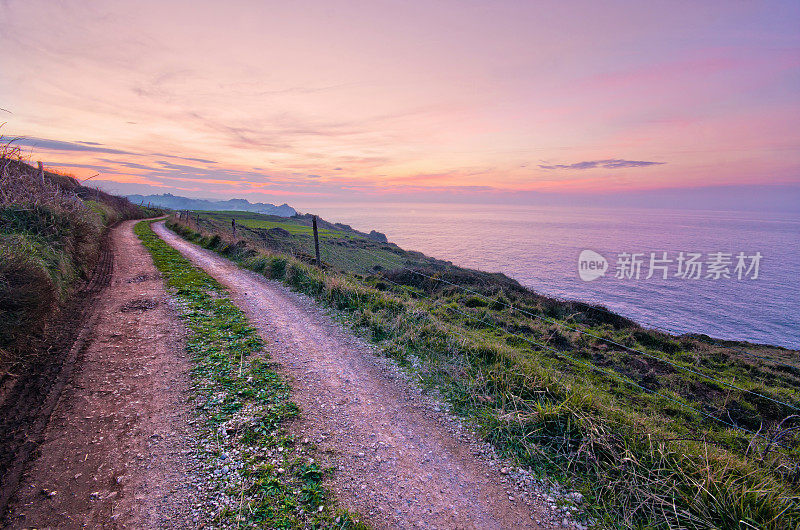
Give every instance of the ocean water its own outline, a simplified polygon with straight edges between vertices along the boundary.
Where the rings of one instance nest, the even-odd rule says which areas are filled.
[[[502,272],[542,294],[564,298],[599,303],[642,324],[674,332],[705,333],[715,337],[765,343],[800,349],[800,287],[800,216],[789,213],[770,213],[484,205],[364,203],[316,205],[309,210],[330,221],[347,223],[359,230],[384,232],[391,241],[408,250],[414,250],[467,267],[494,272]],[[590,282],[579,276],[579,257],[584,250],[594,251],[608,262],[606,273]],[[641,261],[638,280],[635,268],[627,265]],[[699,254],[690,268],[686,264],[692,254]],[[648,279],[652,257],[654,261],[653,275]],[[736,269],[741,255],[743,268]],[[684,259],[679,271],[680,252]]]

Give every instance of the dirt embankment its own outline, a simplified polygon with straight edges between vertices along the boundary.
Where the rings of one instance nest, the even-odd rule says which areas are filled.
[[[110,234],[114,265],[109,288],[89,300],[93,306],[92,318],[82,322],[81,337],[66,362],[73,368],[65,373],[63,390],[55,401],[41,444],[28,465],[4,521],[10,528],[45,527],[71,528],[88,527],[171,527],[190,528],[194,526],[192,481],[193,455],[190,411],[187,401],[189,364],[182,346],[182,328],[150,257],[132,232],[133,220],[117,226]],[[46,422],[47,418],[40,415],[35,421]]]
[[[247,314],[267,344],[268,352],[292,381],[294,399],[302,407],[302,419],[295,427],[300,435],[313,439],[326,463],[337,469],[332,485],[341,504],[358,511],[377,528],[523,528],[551,527],[553,516],[541,502],[518,493],[499,469],[474,454],[477,446],[467,432],[458,433],[452,421],[404,381],[385,359],[377,358],[369,345],[344,329],[308,298],[293,292],[281,284],[237,267],[232,262],[183,240],[160,224],[155,224],[156,233],[229,289],[232,300]]]
[[[95,316],[94,306],[99,294],[111,280],[113,261],[110,243],[107,239],[103,244],[99,262],[87,284],[72,296],[64,308],[50,324],[42,336],[35,335],[28,341],[25,357],[10,366],[4,366],[0,381],[0,472],[0,517],[4,513],[10,499],[19,484],[25,466],[41,439],[51,413],[57,403],[61,392],[74,367],[78,353],[85,344],[90,326],[85,324]]]

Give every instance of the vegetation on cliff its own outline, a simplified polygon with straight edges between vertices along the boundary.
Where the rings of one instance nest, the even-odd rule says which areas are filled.
[[[440,392],[458,413],[471,420],[496,447],[525,466],[552,477],[559,477],[585,494],[587,511],[610,526],[669,528],[795,528],[800,522],[800,451],[798,447],[798,383],[797,352],[769,346],[722,342],[703,336],[673,336],[646,329],[601,307],[544,297],[503,276],[459,268],[386,244],[350,235],[355,244],[338,245],[339,261],[317,268],[301,255],[293,256],[274,248],[265,248],[260,232],[241,230],[235,238],[221,220],[201,218],[188,224],[171,221],[170,226],[185,238],[216,251],[265,276],[282,281],[338,310],[344,320],[374,341],[427,386]],[[326,234],[323,247],[343,238]]]
[[[75,288],[88,278],[98,259],[105,229],[122,219],[139,218],[156,213],[133,205],[127,200],[81,185],[75,178],[32,167],[20,158],[18,150],[7,144],[0,148],[0,362],[5,364],[24,352],[25,339],[37,334]]]

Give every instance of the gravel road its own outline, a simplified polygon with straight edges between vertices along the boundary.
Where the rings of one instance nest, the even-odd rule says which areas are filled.
[[[406,379],[389,361],[376,355],[373,347],[337,322],[308,297],[293,292],[280,283],[240,268],[228,260],[183,240],[160,223],[152,225],[157,234],[229,289],[231,297],[257,327],[273,360],[292,383],[294,399],[302,408],[302,419],[293,426],[299,436],[311,439],[319,447],[321,460],[336,469],[330,484],[341,505],[358,511],[376,528],[553,528],[561,520],[542,499],[516,490],[514,483],[492,459],[484,456],[484,446]]]

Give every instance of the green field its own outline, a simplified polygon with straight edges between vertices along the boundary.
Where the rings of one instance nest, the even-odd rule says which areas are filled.
[[[235,219],[238,226],[242,226],[253,229],[262,229],[267,230],[275,228],[281,228],[293,235],[298,235],[311,236],[313,232],[312,226],[308,226],[293,218],[285,218],[248,212],[198,212],[200,215],[230,224],[231,219]],[[341,230],[322,229],[318,229],[318,234],[320,238],[342,237],[360,237]]]

